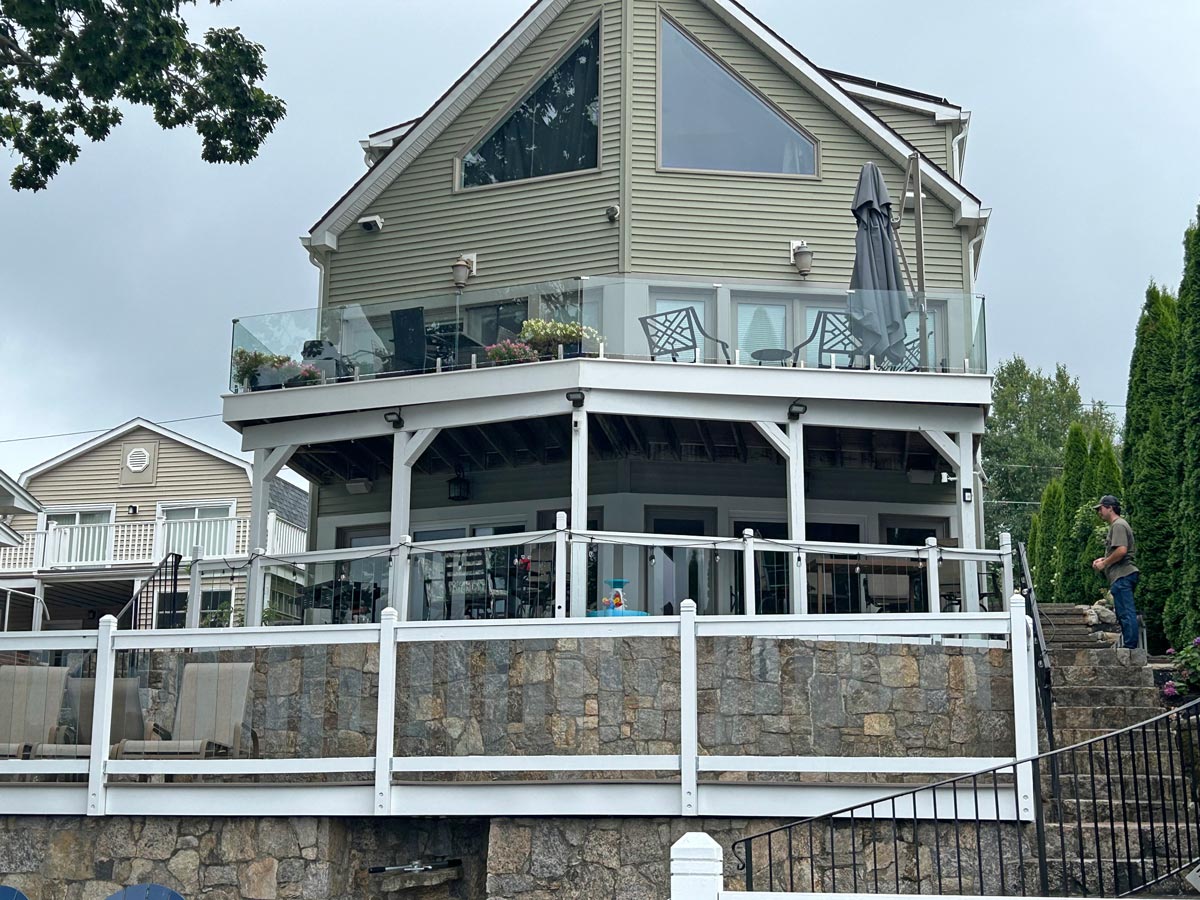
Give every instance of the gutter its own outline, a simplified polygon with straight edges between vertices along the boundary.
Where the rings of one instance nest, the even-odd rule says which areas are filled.
[[[953,175],[956,181],[962,180],[965,163],[966,142],[969,130],[971,115],[970,111],[963,111],[960,116],[961,129],[953,140],[951,146],[951,163],[953,167]]]

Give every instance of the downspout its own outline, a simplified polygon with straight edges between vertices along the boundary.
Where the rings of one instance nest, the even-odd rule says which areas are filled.
[[[977,275],[977,252],[986,236],[988,224],[988,218],[982,218],[976,236],[968,242],[968,265],[969,287],[968,293],[973,294],[975,290],[975,282]]]
[[[965,165],[965,156],[966,140],[968,135],[971,115],[969,111],[962,111],[960,121],[962,126],[958,135],[952,140],[951,149],[951,157],[953,165],[953,175],[956,181],[961,182]]]

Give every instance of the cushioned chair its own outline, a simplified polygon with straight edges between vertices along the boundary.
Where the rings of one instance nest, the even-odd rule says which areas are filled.
[[[54,741],[62,732],[59,722],[68,670],[64,667],[2,665],[0,669],[0,758],[27,758],[34,744]]]
[[[31,752],[31,758],[81,759],[90,757],[95,696],[95,678],[68,678],[66,689],[66,704],[75,723],[74,742],[44,743],[35,744]],[[147,737],[140,699],[138,678],[118,678],[114,680],[113,700],[110,721],[110,739],[115,754],[116,745],[125,740],[137,740]]]
[[[119,743],[114,754],[115,758],[180,759],[230,758],[242,756],[242,736],[253,665],[248,662],[202,663],[191,662],[184,665],[172,730],[168,730],[156,724],[151,727],[158,740],[125,740]],[[258,735],[251,729],[252,756],[258,756]]]

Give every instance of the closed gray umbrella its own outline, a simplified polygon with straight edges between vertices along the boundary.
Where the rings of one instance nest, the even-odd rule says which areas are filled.
[[[848,299],[848,309],[852,332],[861,345],[864,353],[899,365],[904,359],[906,337],[905,318],[909,311],[909,302],[904,288],[891,221],[891,201],[881,172],[873,162],[867,162],[862,168],[852,207],[858,226],[855,241],[855,260],[850,283],[851,292]]]

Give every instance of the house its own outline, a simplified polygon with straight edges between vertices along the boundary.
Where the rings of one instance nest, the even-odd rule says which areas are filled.
[[[141,418],[125,423],[23,472],[18,483],[1,488],[19,498],[8,526],[16,539],[13,546],[0,549],[0,590],[11,589],[40,598],[43,616],[9,621],[8,629],[95,629],[101,616],[121,613],[168,559],[192,560],[197,546],[208,559],[246,555],[251,499],[249,463]],[[301,547],[307,526],[307,497],[302,489],[279,479],[272,479],[268,491],[269,551],[282,540]],[[136,619],[125,613],[125,627],[182,627],[188,584],[176,563],[170,585],[154,580],[154,596],[140,605]],[[207,585],[202,610],[211,613],[244,600],[244,588],[233,585],[237,578],[227,577],[225,583]]]
[[[189,567],[189,597],[234,565],[249,575],[243,628],[132,633],[106,617],[95,635],[0,637],[0,652],[65,649],[95,654],[97,698],[125,688],[147,723],[196,738],[187,754],[164,742],[110,743],[101,711],[87,761],[0,762],[0,774],[84,774],[88,784],[0,783],[1,829],[75,828],[81,847],[136,828],[157,855],[135,871],[190,895],[236,880],[243,896],[369,897],[455,880],[448,896],[665,897],[668,844],[696,826],[728,838],[885,796],[893,786],[1007,765],[1038,750],[1025,601],[1014,594],[1011,547],[984,548],[977,453],[990,398],[983,299],[974,290],[990,213],[962,182],[969,114],[940,97],[821,69],[733,0],[539,0],[426,113],[364,139],[366,171],[301,240],[322,274],[314,309],[236,319],[225,418],[251,454],[243,556],[209,555]],[[868,163],[882,174],[903,255],[903,288],[850,291],[858,226],[850,208]],[[271,540],[271,485],[285,465],[311,484],[306,544],[279,548]],[[995,803],[972,821],[1034,818],[1033,785],[1022,775],[993,787]],[[429,855],[461,860],[375,882],[366,868]],[[138,849],[114,851],[112,872],[132,872]],[[60,501],[41,475],[29,483],[51,510]]]

